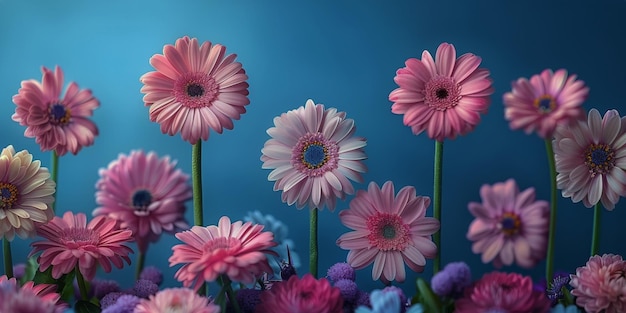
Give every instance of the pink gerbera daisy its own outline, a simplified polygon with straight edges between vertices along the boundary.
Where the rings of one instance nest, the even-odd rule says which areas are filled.
[[[539,75],[534,75],[530,79],[520,78],[512,84],[512,91],[504,94],[503,99],[505,107],[505,117],[512,129],[523,129],[528,134],[536,130],[540,138],[551,139],[557,126],[570,124],[584,116],[584,112],[581,107],[589,92],[583,81],[576,80],[576,75],[568,76],[566,69],[561,69],[554,72],[547,68]]]
[[[533,283],[530,277],[521,275],[516,273],[508,273],[492,272],[485,275],[472,286],[465,289],[465,292],[463,297],[455,301],[455,312],[460,313],[473,313],[496,312],[519,313],[544,313],[550,311],[551,302],[543,292],[533,290]]]
[[[168,288],[160,291],[146,299],[142,299],[140,303],[135,308],[134,313],[171,313],[175,312],[188,313],[220,313],[220,307],[212,302],[206,297],[199,295],[191,289],[185,288]]]
[[[35,285],[33,281],[26,281],[23,285],[19,286],[16,278],[14,277],[9,279],[5,274],[0,277],[0,284],[6,284],[3,286],[10,286],[17,289],[18,288],[23,292],[28,292],[33,294],[37,296],[39,301],[43,302],[52,303],[56,308],[56,313],[60,313],[65,311],[68,307],[67,304],[61,301],[61,295],[56,292],[56,285],[50,284],[39,284]]]
[[[35,80],[23,80],[17,95],[13,96],[13,101],[17,106],[15,114],[11,118],[22,125],[27,127],[24,133],[26,137],[34,138],[40,146],[42,151],[54,150],[59,157],[69,152],[76,155],[82,147],[92,145],[95,137],[98,133],[98,128],[89,118],[99,105],[99,101],[93,97],[92,92],[87,89],[80,90],[76,83],[70,82],[63,97],[61,97],[63,85],[63,73],[60,67],[56,66],[54,72],[42,66],[43,77],[41,83]]]
[[[0,282],[0,313],[60,313],[60,311],[53,302],[48,301],[44,301],[37,295],[30,290],[24,290],[19,288],[13,283],[5,281],[6,282]]]
[[[205,227],[193,226],[190,230],[177,233],[175,236],[185,243],[172,247],[173,253],[169,260],[171,266],[178,264],[185,264],[175,273],[175,278],[183,282],[184,287],[191,287],[197,291],[205,281],[215,281],[219,275],[224,274],[233,281],[240,282],[247,284],[253,283],[264,273],[273,273],[265,254],[278,255],[269,249],[276,246],[271,232],[263,232],[263,226],[249,222],[245,223],[238,221],[232,224],[227,216],[221,217],[217,226],[213,225]]]
[[[595,313],[603,312],[608,313],[615,313],[626,312],[626,263],[620,255],[605,254],[601,256],[597,255],[590,257],[585,266],[577,268],[575,275],[570,275],[571,279],[570,284],[573,288],[572,295],[576,297],[576,304],[584,308],[586,312]]]
[[[481,62],[481,58],[468,52],[456,59],[456,51],[453,45],[446,43],[441,43],[438,48],[434,59],[428,51],[423,51],[421,60],[410,58],[405,63],[406,67],[398,69],[394,81],[400,86],[389,94],[389,100],[393,102],[392,112],[396,114],[404,114],[403,121],[405,125],[410,127],[416,136],[426,130],[429,137],[438,141],[442,141],[446,138],[453,139],[458,135],[463,135],[473,130],[480,120],[480,114],[486,113],[490,102],[489,96],[493,93],[492,81],[489,77],[489,71],[483,68],[478,68]]]
[[[562,190],[562,196],[571,198],[574,203],[582,201],[585,206],[589,208],[595,205],[600,201],[606,209],[612,210],[619,200],[620,196],[626,196],[626,118],[621,118],[617,110],[608,110],[602,118],[597,109],[591,109],[586,120],[579,121],[572,125],[557,128],[553,142],[555,156],[557,177],[557,187]]]
[[[395,197],[394,184],[388,180],[381,189],[374,181],[370,183],[367,191],[359,190],[354,198],[350,203],[350,209],[341,211],[339,215],[342,223],[348,227],[355,230],[344,234],[338,238],[337,243],[342,249],[350,250],[347,257],[347,263],[357,269],[362,269],[373,262],[372,279],[376,280],[380,278],[385,283],[395,280],[402,283],[406,278],[404,263],[413,271],[422,272],[426,263],[426,258],[435,258],[437,251],[437,246],[432,242],[431,235],[438,231],[440,226],[439,221],[431,217],[425,217],[426,210],[430,203],[430,198],[416,195],[415,188],[410,186],[403,187]]]
[[[157,241],[163,231],[172,233],[178,230],[190,228],[184,220],[185,202],[191,198],[192,194],[191,187],[188,183],[188,176],[175,167],[177,162],[171,162],[168,156],[160,158],[153,152],[133,151],[128,155],[120,155],[117,160],[110,163],[107,169],[100,169],[100,179],[96,184],[96,202],[100,206],[93,211],[93,216],[104,215],[120,221],[120,228],[130,229],[133,233],[140,252],[146,252],[148,243]]]
[[[41,166],[41,162],[37,160],[33,161],[33,156],[25,150],[16,153],[12,145],[8,145],[0,154],[0,237],[12,241],[16,235],[23,239],[34,236],[36,232],[36,226],[47,222],[55,216],[50,205],[54,202],[54,195],[57,184],[51,179],[47,168]]]
[[[346,195],[355,193],[351,181],[362,182],[362,175],[367,169],[363,162],[366,158],[364,150],[366,143],[365,138],[352,136],[355,131],[354,120],[345,118],[345,112],[339,112],[334,108],[325,109],[324,105],[315,103],[309,99],[305,105],[274,118],[275,126],[266,131],[272,138],[267,141],[262,150],[263,169],[273,169],[267,178],[271,181],[275,181],[274,190],[282,190],[282,200],[290,205],[296,203],[297,209],[307,205],[311,208],[323,209],[326,205],[332,212],[335,208],[337,198],[345,199]]]
[[[324,278],[317,280],[310,274],[306,274],[301,279],[296,275],[291,276],[288,280],[275,283],[272,288],[266,291],[261,294],[261,301],[256,308],[256,312],[291,313],[295,312],[304,313],[343,313],[343,300],[340,289],[331,286],[329,282]]]
[[[160,124],[162,132],[171,135],[180,132],[183,139],[193,144],[201,140],[209,140],[209,127],[218,133],[222,133],[224,129],[233,129],[233,120],[238,120],[241,114],[246,112],[245,106],[249,104],[247,76],[240,62],[235,62],[236,54],[225,56],[226,47],[206,41],[200,47],[197,39],[186,36],[178,39],[174,45],[164,45],[163,54],[155,54],[150,60],[150,64],[157,70],[143,75],[140,79],[144,85],[141,89],[145,105],[150,107],[150,120]]]
[[[52,277],[57,279],[78,267],[83,277],[89,281],[93,280],[98,263],[108,273],[112,270],[111,263],[118,268],[122,268],[124,259],[130,265],[130,259],[128,255],[133,250],[124,244],[132,241],[132,231],[119,229],[116,220],[101,216],[94,217],[87,225],[86,215],[82,213],[75,214],[69,211],[64,213],[63,218],[55,217],[48,223],[37,228],[37,234],[45,239],[31,243],[33,249],[28,257],[42,251],[37,260],[42,272],[52,266]]]
[[[470,212],[476,217],[469,227],[467,238],[473,242],[472,251],[478,254],[482,254],[482,262],[487,263],[493,261],[497,268],[515,263],[523,268],[531,268],[538,262],[545,258],[547,250],[547,241],[549,222],[549,202],[541,200],[535,200],[535,191],[533,187],[520,192],[514,179],[510,179],[502,183],[496,183],[491,186],[486,184],[481,187],[480,192],[482,203],[470,202],[468,206]]]

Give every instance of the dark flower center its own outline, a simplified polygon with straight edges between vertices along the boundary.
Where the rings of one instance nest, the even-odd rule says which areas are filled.
[[[137,191],[133,194],[132,199],[133,206],[136,210],[143,211],[147,210],[147,208],[152,202],[152,197],[151,193],[147,190],[143,189]]]
[[[382,236],[387,239],[391,239],[395,238],[396,234],[396,231],[394,226],[392,225],[384,225],[382,229]]]
[[[521,221],[519,217],[515,214],[511,213],[504,213],[501,218],[500,221],[501,230],[505,235],[510,236],[515,234],[518,233],[521,227]]]
[[[431,109],[439,111],[445,111],[454,107],[458,104],[461,99],[461,89],[454,79],[450,77],[439,76],[433,78],[426,82],[423,93],[424,93],[424,101]]]
[[[449,94],[447,90],[443,88],[439,88],[441,89],[436,90],[435,95],[436,93],[436,97],[440,99],[444,99],[448,97]]]
[[[396,251],[403,251],[410,242],[410,229],[409,225],[405,224],[399,215],[386,213],[378,213],[367,218],[365,225],[370,233],[367,237],[371,246],[380,250],[385,251],[395,250]]]
[[[606,174],[612,169],[615,164],[615,160],[614,157],[615,153],[613,149],[608,145],[604,144],[591,144],[584,152],[585,158],[585,162],[588,167],[592,177],[598,174]]]
[[[192,97],[199,97],[203,95],[204,93],[204,89],[201,85],[193,83],[187,86],[187,94]]]
[[[302,161],[305,166],[310,169],[314,169],[319,168],[325,164],[328,159],[326,147],[325,149],[324,145],[320,142],[313,142],[304,147],[302,154]]]
[[[6,183],[0,183],[0,209],[6,210],[7,209],[11,209],[17,200],[18,196],[18,191],[17,187],[12,184]]]
[[[556,107],[556,100],[550,95],[546,94],[539,97],[534,100],[534,105],[538,110],[541,113],[548,113],[553,111]]]
[[[66,107],[62,104],[58,103],[55,103],[49,106],[49,117],[52,124],[59,125],[63,126],[64,125],[68,124],[71,116],[70,112],[71,111],[66,109]]]
[[[60,237],[62,242],[70,249],[79,248],[83,247],[87,245],[96,245],[99,243],[100,237],[97,233],[90,229],[84,228],[70,228],[64,231],[63,232]]]

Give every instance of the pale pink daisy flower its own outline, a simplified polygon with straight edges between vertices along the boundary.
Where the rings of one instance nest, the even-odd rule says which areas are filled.
[[[5,238],[9,241],[13,240],[15,235],[23,239],[35,236],[37,225],[45,223],[52,219],[54,215],[51,205],[54,201],[54,195],[56,188],[56,184],[51,178],[48,169],[41,166],[41,162],[33,159],[33,155],[24,150],[16,152],[11,144],[0,152],[0,238]]]
[[[487,112],[490,101],[489,97],[493,92],[492,81],[489,77],[489,71],[483,68],[478,68],[481,62],[481,58],[468,52],[456,59],[456,49],[452,44],[442,43],[438,48],[434,59],[428,51],[424,50],[422,54],[422,59],[410,58],[405,63],[406,67],[398,69],[394,81],[400,86],[389,94],[389,100],[395,103],[391,107],[393,114],[404,114],[403,121],[405,125],[411,127],[413,133],[417,135],[425,131],[431,139],[442,141],[446,138],[453,139],[458,135],[464,135],[473,130],[480,121],[480,115]]]
[[[345,199],[346,195],[353,194],[354,190],[351,181],[362,182],[362,175],[367,169],[363,162],[367,158],[364,149],[366,142],[365,138],[353,136],[355,131],[354,120],[346,118],[345,112],[339,112],[334,108],[325,109],[324,104],[315,104],[310,98],[305,105],[274,118],[274,126],[266,131],[272,138],[267,141],[262,150],[263,169],[272,169],[267,180],[275,181],[274,191],[282,190],[282,200],[290,205],[295,204],[299,209],[307,205],[311,208],[322,210],[325,205],[332,212],[336,206],[336,198]]]
[[[485,184],[481,187],[480,192],[482,203],[472,202],[468,204],[469,211],[476,217],[470,225],[467,234],[467,239],[473,242],[472,247],[472,253],[482,254],[481,258],[483,263],[493,262],[495,267],[499,268],[504,265],[510,265],[514,263],[525,268],[531,268],[546,257],[549,222],[549,202],[542,200],[535,200],[535,188],[529,188],[520,192],[514,179],[509,179],[505,182],[501,182],[490,185]]]
[[[145,253],[149,243],[159,240],[162,231],[173,233],[177,231],[190,228],[184,218],[186,200],[191,199],[192,191],[188,181],[189,176],[176,167],[176,161],[170,161],[169,155],[160,159],[155,152],[132,151],[129,155],[120,154],[118,158],[110,163],[107,168],[99,170],[100,178],[96,184],[96,202],[100,206],[93,211],[93,216],[104,215],[120,221],[120,228],[131,230],[136,241],[140,252]]]
[[[466,288],[463,297],[455,301],[455,312],[460,313],[508,312],[509,313],[545,313],[550,311],[551,301],[547,298],[543,292],[533,290],[533,284],[532,280],[529,276],[525,276],[515,273],[510,273],[492,272],[485,275],[472,286]]]
[[[557,186],[562,192],[562,197],[571,198],[574,203],[582,202],[588,209],[600,202],[608,210],[613,210],[619,200],[620,196],[626,196],[626,118],[621,118],[617,110],[608,110],[602,118],[597,109],[591,109],[586,120],[579,121],[570,126],[558,127],[553,139],[557,177]]]
[[[20,288],[16,285],[8,281],[0,282],[0,313],[58,313],[63,312],[50,301],[44,301],[37,295],[30,290],[25,290]]]
[[[40,266],[40,272],[52,267],[52,277],[57,279],[73,270],[78,266],[79,271],[88,282],[94,279],[98,264],[102,266],[103,270],[108,273],[112,270],[111,263],[119,269],[123,267],[123,260],[130,264],[129,254],[133,250],[124,244],[132,241],[132,231],[125,229],[119,229],[116,220],[101,216],[94,217],[87,225],[86,215],[82,213],[75,214],[69,211],[64,213],[63,217],[54,217],[51,221],[37,229],[37,234],[45,239],[31,243],[33,249],[28,257],[42,251],[36,260]]]
[[[25,137],[34,138],[40,146],[42,151],[55,151],[57,155],[61,156],[69,152],[76,155],[82,147],[93,145],[95,137],[98,133],[98,128],[90,119],[95,109],[99,107],[99,102],[92,94],[91,90],[87,89],[80,90],[76,82],[70,82],[62,98],[61,97],[64,79],[63,72],[57,65],[54,72],[42,66],[43,77],[41,83],[35,80],[28,80],[22,81],[18,94],[13,96],[13,101],[17,107],[12,119],[22,125],[27,127],[24,133]]]
[[[226,129],[234,129],[233,120],[238,120],[241,114],[246,112],[245,106],[249,104],[247,76],[240,62],[235,62],[236,54],[225,55],[226,47],[206,41],[200,46],[197,39],[185,36],[176,40],[175,45],[164,45],[163,54],[156,54],[150,58],[150,64],[157,70],[143,75],[140,79],[144,85],[141,89],[145,105],[149,107],[150,120],[160,124],[162,132],[171,135],[180,132],[183,139],[195,145],[200,139],[207,141],[209,137],[209,128],[220,134]]]
[[[332,286],[325,278],[316,279],[310,274],[305,274],[301,279],[296,275],[291,276],[287,281],[281,281],[274,284],[271,289],[264,291],[261,295],[261,300],[256,308],[256,312],[289,313],[297,312],[302,313],[343,313],[343,299],[340,289]]]
[[[198,295],[194,290],[187,288],[168,288],[160,291],[146,299],[142,299],[140,303],[135,308],[134,313],[171,313],[175,312],[188,313],[220,313],[220,307],[212,302],[206,297]]]
[[[215,281],[221,274],[225,275],[233,281],[249,284],[254,282],[265,273],[272,273],[272,269],[269,265],[266,254],[278,255],[269,249],[277,245],[272,241],[274,236],[271,232],[263,232],[263,226],[249,222],[245,223],[239,221],[232,223],[227,216],[222,216],[217,225],[211,225],[206,227],[194,226],[188,231],[179,232],[174,236],[185,243],[172,247],[173,253],[169,259],[170,265],[184,264],[175,274],[175,278],[182,282],[184,286],[198,290],[205,281]]]
[[[576,298],[576,304],[584,308],[586,312],[595,313],[603,312],[606,313],[617,313],[626,312],[626,263],[620,255],[608,254],[600,255],[591,256],[585,266],[577,268],[575,275],[570,275],[570,284],[573,288],[571,292]]]
[[[542,139],[551,139],[557,126],[571,124],[584,116],[584,111],[581,106],[588,96],[589,90],[581,80],[576,80],[576,75],[568,76],[566,69],[561,69],[554,72],[547,68],[541,74],[532,76],[529,80],[525,78],[520,78],[512,84],[512,91],[504,94],[503,99],[505,107],[505,119],[509,121],[511,129],[523,129],[528,135],[535,130]]]
[[[6,284],[3,286],[11,286],[16,289],[19,288],[23,292],[28,292],[33,294],[37,296],[41,302],[48,302],[54,304],[56,308],[56,313],[60,313],[65,311],[68,307],[68,306],[65,302],[61,301],[61,295],[56,292],[56,285],[50,284],[36,284],[32,281],[26,281],[20,286],[16,278],[15,277],[9,278],[5,275],[1,275],[0,278],[0,284]]]
[[[435,258],[437,251],[437,247],[432,241],[431,235],[438,231],[440,227],[439,221],[431,217],[425,217],[426,210],[430,203],[430,198],[416,195],[415,187],[409,186],[403,187],[395,197],[394,184],[388,180],[381,188],[374,182],[370,183],[367,191],[359,190],[349,205],[349,209],[341,211],[339,215],[342,223],[353,230],[340,236],[337,241],[337,245],[343,249],[350,250],[347,257],[347,263],[357,269],[362,269],[373,262],[372,279],[376,280],[380,279],[386,283],[395,280],[402,283],[405,279],[405,264],[412,270],[416,272],[422,272],[426,263],[426,258]]]

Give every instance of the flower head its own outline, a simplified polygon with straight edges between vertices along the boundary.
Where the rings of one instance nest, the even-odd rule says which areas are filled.
[[[438,220],[430,217],[425,217],[426,209],[430,203],[430,198],[416,195],[414,187],[408,186],[401,189],[395,197],[394,186],[391,181],[387,181],[381,189],[374,181],[370,183],[367,191],[359,190],[350,204],[350,208],[340,212],[341,223],[354,230],[344,234],[337,240],[337,244],[343,249],[350,250],[347,257],[347,263],[357,269],[362,269],[373,262],[372,279],[376,280],[380,279],[384,282],[395,280],[403,282],[406,276],[404,262],[412,270],[418,272],[423,271],[427,258],[434,258],[437,251],[436,245],[432,242],[431,235],[439,230],[440,225]]]
[[[133,295],[127,294],[126,295],[122,295],[118,298],[114,304],[108,306],[102,310],[102,313],[131,313],[135,312],[135,309],[142,300],[138,297]]]
[[[33,156],[25,150],[16,153],[12,145],[8,145],[0,154],[0,237],[12,241],[15,235],[23,239],[34,236],[38,225],[48,222],[54,215],[50,204],[54,201],[56,183],[51,179],[47,168],[41,166],[41,162],[37,160],[33,161]]]
[[[545,257],[547,249],[547,239],[549,223],[549,203],[542,200],[535,200],[535,191],[533,187],[520,192],[514,179],[510,179],[502,183],[496,183],[491,186],[486,184],[481,187],[480,192],[482,203],[472,202],[468,205],[469,211],[476,217],[469,227],[466,237],[473,242],[472,251],[478,254],[482,254],[482,262],[487,263],[493,261],[497,268],[515,263],[523,268],[530,268]]]
[[[550,301],[542,292],[534,291],[531,277],[521,275],[516,273],[510,273],[492,272],[485,275],[472,286],[466,289],[463,297],[455,302],[456,313],[465,313],[500,312],[517,313],[540,312],[548,312],[551,305]]]
[[[76,82],[70,82],[63,97],[61,97],[63,85],[63,71],[57,65],[54,72],[42,66],[43,77],[41,83],[35,80],[28,80],[22,81],[18,94],[13,96],[13,101],[17,107],[12,119],[21,125],[27,127],[24,133],[25,137],[34,138],[40,146],[42,151],[55,151],[57,155],[61,156],[69,152],[76,155],[82,147],[92,145],[95,137],[98,133],[98,127],[89,119],[92,115],[94,110],[99,107],[99,101],[93,97],[92,92],[87,89],[80,90]]]
[[[185,243],[172,247],[173,255],[169,258],[170,266],[183,263],[183,265],[174,276],[186,286],[198,290],[204,281],[215,281],[219,275],[224,274],[234,281],[248,284],[253,283],[264,273],[271,273],[272,271],[265,254],[276,254],[270,249],[276,245],[271,232],[263,232],[263,226],[239,221],[232,223],[227,216],[220,217],[219,224],[205,227],[195,226],[189,230],[177,233],[176,237]]]
[[[571,294],[576,297],[576,304],[586,310],[586,312],[595,313],[601,312],[610,313],[626,312],[626,263],[620,255],[608,254],[591,256],[585,266],[577,268],[576,274],[571,275],[571,279],[570,284],[573,288]]]
[[[607,210],[612,210],[619,200],[620,196],[626,196],[626,118],[621,118],[617,110],[608,110],[602,118],[597,109],[590,109],[587,120],[579,121],[572,125],[557,128],[553,142],[555,156],[557,177],[557,186],[562,192],[562,196],[571,198],[574,203],[582,201],[585,206],[589,208],[600,202]]]
[[[0,312],[23,313],[59,313],[63,311],[56,307],[54,302],[48,301],[44,301],[36,294],[30,290],[20,289],[15,283],[8,281],[0,282]]]
[[[395,103],[391,107],[392,112],[396,114],[404,114],[403,121],[405,125],[410,127],[416,136],[426,130],[429,137],[438,141],[442,141],[446,138],[453,139],[458,135],[463,135],[473,130],[480,121],[480,114],[486,113],[490,102],[489,96],[493,93],[492,82],[489,76],[489,71],[483,68],[478,68],[481,62],[481,58],[469,52],[457,58],[455,47],[447,43],[441,43],[438,48],[434,59],[428,51],[423,51],[421,60],[410,58],[405,63],[406,67],[398,69],[394,81],[400,86],[389,94],[389,100]]]
[[[130,264],[129,254],[133,250],[124,244],[132,242],[132,231],[119,229],[116,220],[101,216],[94,217],[88,224],[86,214],[67,211],[62,218],[54,217],[51,221],[37,229],[37,234],[45,239],[31,243],[32,249],[30,256],[42,251],[37,260],[42,272],[52,266],[52,277],[57,279],[73,270],[78,266],[81,274],[89,281],[93,280],[99,263],[107,274],[112,269],[111,263],[118,268],[123,268],[123,260]]]
[[[434,293],[442,297],[457,298],[462,295],[464,289],[472,284],[471,272],[469,266],[463,262],[453,262],[447,264],[444,269],[436,273],[431,280],[431,287]]]
[[[156,54],[150,58],[150,63],[156,70],[143,75],[140,79],[144,85],[141,89],[145,105],[149,107],[150,120],[160,124],[162,132],[171,135],[180,132],[183,139],[195,145],[200,139],[207,141],[209,137],[209,128],[220,134],[226,129],[234,129],[233,120],[238,120],[241,114],[246,112],[245,106],[249,104],[247,77],[241,63],[235,62],[236,54],[225,55],[226,47],[206,41],[200,45],[197,39],[185,36],[176,40],[175,45],[164,45],[163,54]]]
[[[9,278],[5,275],[1,275],[0,278],[0,288],[5,288],[9,287],[19,289],[23,293],[30,293],[38,297],[37,301],[42,302],[50,303],[54,305],[56,313],[64,312],[68,305],[61,300],[61,295],[56,292],[56,285],[50,284],[36,284],[32,281],[27,281],[20,286],[19,286],[16,278]],[[1,302],[0,300],[0,308],[2,307]],[[4,312],[0,309],[0,312]]]
[[[178,312],[201,313],[220,313],[220,307],[209,301],[209,298],[201,296],[192,290],[187,288],[167,288],[153,295],[148,299],[144,299],[136,306],[134,313],[161,313]]]
[[[365,138],[352,136],[356,130],[353,120],[345,118],[345,112],[339,112],[333,108],[325,109],[324,105],[315,103],[309,99],[303,107],[289,111],[274,119],[275,126],[266,131],[272,138],[267,141],[262,150],[263,169],[273,169],[267,178],[271,181],[275,181],[274,190],[282,190],[282,200],[290,205],[296,203],[297,208],[301,208],[308,204],[310,208],[322,209],[326,205],[332,212],[335,208],[337,198],[345,199],[346,195],[353,194],[354,190],[350,180],[362,182],[361,174],[367,170],[363,162],[366,158],[364,150],[366,143]]]
[[[397,312],[401,312],[401,305],[402,305],[400,297],[397,293],[381,290],[374,290],[370,295],[370,302],[372,307],[371,309],[364,306],[360,306],[356,309],[355,313],[378,313]]]
[[[192,194],[191,187],[188,183],[188,175],[184,174],[180,169],[176,169],[176,162],[170,160],[168,156],[160,158],[153,152],[133,151],[128,155],[121,155],[109,164],[108,168],[99,170],[100,178],[96,184],[96,202],[100,206],[93,211],[94,216],[104,215],[120,221],[120,228],[126,228],[131,230],[141,252],[145,253],[149,243],[158,240],[162,232],[172,233],[189,227],[185,221],[185,202],[191,198]]]
[[[331,286],[329,282],[324,278],[318,280],[309,274],[305,274],[301,279],[296,276],[289,277],[289,280],[275,283],[272,288],[262,293],[261,300],[256,309],[257,312],[290,313],[296,312],[307,313],[343,313],[343,299],[339,289]]]
[[[576,75],[568,76],[566,69],[561,69],[554,72],[547,68],[539,75],[534,75],[530,79],[520,78],[512,84],[512,91],[504,94],[503,99],[505,107],[505,117],[512,129],[523,129],[528,134],[534,131],[542,138],[551,139],[557,126],[562,125],[569,125],[585,115],[581,105],[587,97],[589,90],[582,81],[576,79]]]

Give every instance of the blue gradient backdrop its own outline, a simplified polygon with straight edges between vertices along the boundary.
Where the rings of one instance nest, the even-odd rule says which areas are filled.
[[[191,146],[180,138],[161,134],[158,125],[148,120],[148,109],[143,105],[139,77],[152,69],[147,60],[183,35],[226,45],[228,53],[237,53],[249,76],[251,105],[232,130],[219,135],[214,133],[203,146],[203,192],[206,224],[214,224],[222,214],[239,220],[250,210],[258,209],[287,223],[303,262],[301,273],[308,269],[308,213],[282,203],[259,160],[261,147],[269,137],[265,132],[275,116],[304,104],[308,98],[345,112],[356,121],[358,135],[368,138],[365,183],[354,186],[362,190],[371,180],[381,184],[390,179],[398,186],[415,185],[418,194],[432,196],[434,143],[424,135],[415,136],[402,123],[402,116],[391,114],[388,93],[396,87],[392,77],[409,57],[419,57],[424,49],[434,52],[442,41],[453,43],[459,53],[471,52],[483,57],[482,66],[491,70],[495,89],[490,110],[473,133],[444,144],[442,262],[465,260],[472,268],[475,279],[494,268],[472,253],[465,235],[472,217],[466,208],[469,201],[479,201],[479,186],[515,178],[523,189],[534,186],[539,199],[549,199],[548,170],[543,141],[534,135],[510,130],[503,116],[502,94],[510,90],[510,83],[519,77],[528,77],[547,68],[565,68],[581,77],[592,89],[584,109],[597,108],[602,112],[615,108],[626,114],[623,92],[626,81],[626,2],[621,0],[575,1],[537,0],[515,1],[484,0],[464,1],[165,1],[54,1],[0,0],[0,146],[14,145],[17,150],[27,149],[49,167],[50,154],[41,152],[33,139],[23,137],[24,128],[11,120],[15,107],[11,99],[24,79],[41,79],[40,66],[62,66],[67,81],[74,80],[83,88],[90,88],[102,104],[93,117],[100,129],[95,145],[61,158],[57,209],[90,213],[95,207],[94,192],[99,170],[122,153],[137,149],[152,150],[177,160],[184,171],[190,172]],[[587,261],[590,242],[592,210],[560,198],[556,256],[556,270],[573,271]],[[348,230],[338,220],[338,212],[348,207],[349,197],[333,212],[320,212],[320,273],[348,254],[335,245],[336,238]],[[622,199],[613,212],[603,211],[601,252],[626,253],[625,242],[626,200]],[[168,268],[169,248],[179,241],[169,234],[149,250],[147,264],[164,268],[167,286],[179,286],[172,276],[177,268]],[[132,286],[132,266],[98,277],[119,280],[125,288]],[[383,286],[379,282],[371,282],[371,266],[358,272],[357,282],[367,290]],[[15,262],[26,259],[30,242],[17,239],[13,242]],[[508,266],[504,270],[542,277],[544,262],[532,271]],[[402,287],[412,293],[417,274],[411,273]],[[431,278],[430,262],[421,277]],[[191,202],[186,216],[192,221]]]

